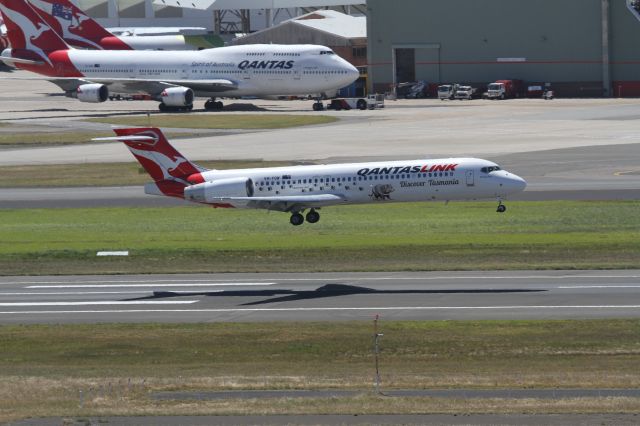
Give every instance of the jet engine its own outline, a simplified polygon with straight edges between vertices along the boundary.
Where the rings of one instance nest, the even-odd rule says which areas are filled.
[[[160,96],[161,100],[166,106],[171,107],[184,107],[189,106],[193,104],[194,97],[194,93],[190,88],[182,87],[173,87],[164,89]]]
[[[67,96],[76,98],[82,102],[99,103],[104,102],[108,99],[109,95],[108,86],[101,84],[84,84],[77,87],[76,91],[68,92],[66,94]]]
[[[184,189],[184,198],[189,201],[208,203],[218,201],[222,197],[252,197],[254,193],[253,182],[250,178],[242,177],[234,178],[220,179],[215,181],[207,182],[190,186]]]

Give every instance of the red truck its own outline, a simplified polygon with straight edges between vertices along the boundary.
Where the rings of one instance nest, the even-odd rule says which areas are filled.
[[[495,82],[488,85],[488,89],[485,96],[489,99],[497,99],[516,98],[522,96],[524,92],[524,82],[521,80],[499,80]]]

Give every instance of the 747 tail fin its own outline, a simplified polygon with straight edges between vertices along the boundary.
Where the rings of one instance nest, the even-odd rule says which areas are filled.
[[[76,47],[92,49],[119,50],[131,50],[130,46],[104,28],[97,22],[76,6],[70,0],[29,0],[35,10],[48,24],[52,28],[69,44]]]

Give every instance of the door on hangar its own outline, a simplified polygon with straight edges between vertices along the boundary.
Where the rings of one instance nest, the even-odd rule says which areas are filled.
[[[413,44],[411,45],[395,45],[393,48],[393,60],[394,84],[405,82],[410,82],[420,80],[424,80],[430,83],[440,83],[440,44]]]

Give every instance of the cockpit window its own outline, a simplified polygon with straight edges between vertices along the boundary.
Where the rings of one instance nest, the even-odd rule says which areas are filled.
[[[322,51],[321,50],[320,55],[331,55],[335,54],[334,52],[330,50],[325,50],[327,51]]]
[[[498,166],[492,166],[488,167],[485,167],[481,168],[481,172],[484,173],[491,173],[491,172],[500,170],[500,167]]]

